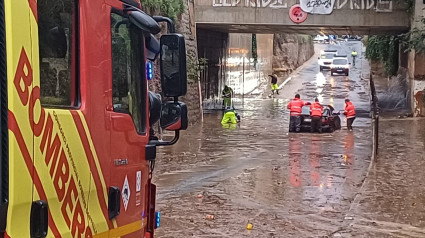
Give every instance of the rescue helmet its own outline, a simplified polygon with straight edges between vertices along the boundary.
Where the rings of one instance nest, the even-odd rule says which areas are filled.
[[[317,98],[315,98],[315,102],[319,102],[319,99]]]
[[[296,93],[295,98],[299,98],[298,99],[301,97],[299,96],[301,95],[297,94]]]

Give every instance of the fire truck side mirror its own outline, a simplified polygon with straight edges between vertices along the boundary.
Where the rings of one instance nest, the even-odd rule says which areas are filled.
[[[130,22],[139,28],[150,33],[155,34],[153,35],[158,34],[161,30],[161,29],[158,23],[150,16],[144,12],[140,10],[136,10],[138,11],[130,11],[129,14],[129,18]]]
[[[185,103],[181,102],[174,102],[170,101],[163,104],[162,109],[160,124],[163,129],[171,131],[186,130],[188,126],[187,108]]]
[[[162,35],[160,41],[160,58],[161,84],[163,93],[165,97],[177,97],[185,95],[187,90],[187,85],[186,54],[184,37],[180,34],[170,34]]]

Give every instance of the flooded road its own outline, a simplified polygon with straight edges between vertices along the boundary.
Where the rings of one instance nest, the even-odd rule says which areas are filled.
[[[204,115],[204,124],[199,124],[182,133],[180,141],[174,146],[159,149],[154,178],[158,186],[157,201],[157,209],[162,212],[161,228],[157,230],[157,237],[321,237],[333,234],[344,221],[369,168],[371,151],[371,126],[369,116],[369,100],[367,82],[360,79],[361,70],[368,71],[367,64],[358,64],[358,68],[352,68],[349,76],[330,76],[330,72],[320,73],[316,55],[293,74],[280,91],[280,95],[275,98],[244,98],[243,107],[236,107],[242,118],[238,125],[222,127],[220,123],[222,112],[216,110]],[[315,134],[307,133],[288,133],[289,111],[285,108],[289,101],[297,92],[301,94],[301,99],[312,102],[317,96],[322,104],[331,104],[338,110],[344,110],[344,100],[347,96],[352,100],[358,112],[353,132],[347,132],[345,125],[345,116],[341,116],[343,128],[332,133]],[[358,61],[362,58],[360,42],[343,42],[342,45],[317,45],[317,49],[338,49],[340,53],[349,55],[354,47],[359,53]],[[245,229],[248,222],[254,225],[252,230]]]

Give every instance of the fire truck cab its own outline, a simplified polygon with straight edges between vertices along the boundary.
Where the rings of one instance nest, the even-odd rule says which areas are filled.
[[[174,25],[170,19],[159,16],[150,16],[143,11],[139,3],[132,0],[0,0],[0,237],[153,237],[160,216],[155,210],[155,199],[156,187],[151,182],[157,147],[174,144],[178,140],[179,131],[187,128],[187,110],[185,104],[177,99],[186,93],[186,58],[184,37],[174,32]],[[154,76],[152,64],[156,60],[160,60],[162,94],[165,100],[148,90],[148,81]],[[175,131],[175,137],[170,141],[157,140],[152,125],[158,121],[163,129]],[[160,21],[168,24],[168,33],[162,35],[159,42],[155,36],[161,33]]]

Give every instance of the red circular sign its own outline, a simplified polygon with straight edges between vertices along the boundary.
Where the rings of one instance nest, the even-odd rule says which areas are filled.
[[[304,22],[307,18],[307,13],[302,10],[299,4],[295,4],[290,8],[289,15],[290,19],[295,23],[300,23]]]

